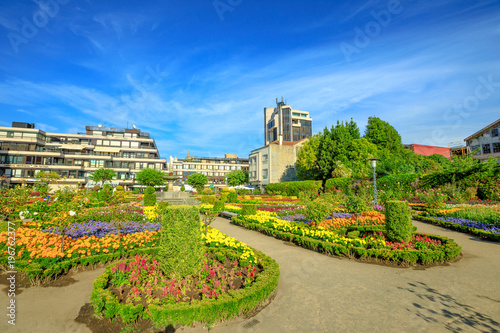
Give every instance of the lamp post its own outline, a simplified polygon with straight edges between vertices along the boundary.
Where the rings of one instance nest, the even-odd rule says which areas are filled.
[[[370,158],[372,159],[368,159],[371,161],[371,165],[373,170],[373,174],[374,190],[374,205],[377,205],[378,203],[377,191],[376,176],[376,164],[379,159],[375,158]]]

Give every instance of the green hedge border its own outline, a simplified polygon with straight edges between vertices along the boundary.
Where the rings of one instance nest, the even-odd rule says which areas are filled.
[[[500,234],[498,234],[479,229],[458,224],[450,222],[417,215],[418,216],[413,216],[413,219],[423,222],[432,224],[469,234],[491,241],[500,242]]]
[[[251,230],[256,230],[266,235],[286,241],[292,242],[304,248],[327,254],[358,259],[374,259],[374,261],[383,261],[389,263],[407,267],[419,264],[428,265],[437,265],[454,260],[460,253],[462,248],[454,240],[438,235],[426,235],[430,237],[441,241],[443,245],[440,250],[401,250],[395,251],[387,249],[369,249],[358,247],[347,247],[340,244],[336,244],[303,236],[281,231],[266,227],[260,224],[246,221],[238,217],[233,217],[232,220],[234,224],[242,226]]]
[[[16,266],[18,271],[26,275],[27,278],[36,280],[37,279],[49,278],[67,273],[71,269],[77,267],[90,265],[99,263],[104,264],[112,261],[130,257],[139,254],[147,254],[154,253],[159,249],[156,247],[145,248],[135,249],[124,252],[114,252],[112,253],[95,255],[81,258],[67,259],[56,263],[45,269],[40,263],[28,263],[27,260],[16,260]],[[0,266],[7,267],[6,257],[1,259]]]
[[[186,326],[199,322],[206,324],[211,324],[234,317],[250,311],[270,298],[277,287],[280,273],[278,263],[268,256],[252,248],[259,262],[263,269],[258,275],[250,287],[237,290],[233,290],[221,295],[218,299],[194,300],[191,304],[185,303],[170,304],[161,306],[151,305],[145,310],[142,304],[135,305],[129,304],[120,304],[116,298],[107,287],[110,279],[111,265],[107,267],[105,272],[94,281],[94,287],[91,297],[95,315],[102,316],[112,319],[117,316],[121,317],[123,322],[129,322],[134,321],[140,316],[145,319],[152,319],[153,324],[159,327],[164,327],[176,325]],[[212,248],[206,250],[213,252],[217,256],[224,255],[232,259],[238,258],[238,254],[230,249]]]

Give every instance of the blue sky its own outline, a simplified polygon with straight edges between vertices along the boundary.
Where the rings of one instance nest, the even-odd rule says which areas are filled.
[[[12,121],[34,122],[37,127],[49,132],[75,133],[84,131],[84,126],[101,124],[114,127],[136,126],[154,136],[162,156],[185,157],[188,147],[194,156],[221,156],[228,152],[247,157],[250,151],[263,145],[263,108],[274,106],[276,98],[283,96],[293,108],[311,112],[314,133],[341,120],[355,119],[363,133],[369,116],[377,116],[393,125],[400,133],[404,142],[447,146],[449,142],[460,141],[500,117],[500,1],[442,0],[339,1],[325,0],[300,1],[222,0],[108,1],[36,0],[30,1],[1,1],[0,9],[0,126],[10,126]]]

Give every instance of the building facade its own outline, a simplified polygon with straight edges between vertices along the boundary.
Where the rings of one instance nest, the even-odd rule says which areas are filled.
[[[426,145],[416,144],[407,144],[409,145],[404,145],[406,149],[412,150],[416,154],[427,156],[430,156],[436,154],[441,155],[449,159],[451,159],[451,149],[446,147],[442,147]]]
[[[185,183],[190,175],[196,173],[201,173],[207,176],[209,180],[209,184],[218,185],[222,186],[226,184],[226,174],[235,170],[242,170],[248,173],[249,164],[249,160],[245,158],[238,158],[237,155],[229,154],[225,154],[225,157],[195,157],[190,155],[189,150],[187,156],[183,159],[178,159],[171,156],[170,157],[168,165],[169,172],[179,177],[177,183]]]
[[[277,140],[252,151],[249,156],[249,183],[254,186],[264,189],[270,183],[285,182],[298,180],[296,176],[295,164],[297,160],[297,153],[303,145],[309,139],[305,138],[297,142],[292,142]]]
[[[294,110],[288,105],[286,105],[282,98],[281,103],[276,99],[277,107],[264,108],[264,133],[265,137],[264,144],[266,145],[277,140],[281,137],[283,141],[290,142],[295,142],[312,136],[312,119],[307,111]]]
[[[49,133],[35,128],[34,124],[12,122],[12,127],[0,127],[0,176],[11,185],[22,183],[32,183],[36,181],[34,177],[38,171],[53,171],[59,174],[62,179],[58,183],[73,186],[88,184],[90,173],[100,168],[107,168],[114,169],[117,174],[114,184],[120,184],[126,188],[136,186],[135,176],[142,168],[152,168],[164,171],[167,166],[167,161],[161,158],[154,140],[149,134],[137,129],[110,128],[105,126],[86,126],[86,132],[75,134]]]
[[[485,160],[491,157],[496,158],[498,163],[500,163],[500,119],[483,128],[465,139],[467,145],[472,153],[479,148],[478,152],[474,153],[473,157],[481,160]]]

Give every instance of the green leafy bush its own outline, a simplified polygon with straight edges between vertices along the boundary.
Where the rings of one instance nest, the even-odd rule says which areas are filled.
[[[421,174],[415,173],[410,174],[405,174],[387,175],[377,179],[377,185],[379,189],[390,190],[398,190],[411,191],[416,188],[416,182],[420,175]]]
[[[154,194],[155,192],[155,188],[151,186],[150,186],[146,187],[146,188],[144,192],[144,194]]]
[[[237,202],[238,196],[236,192],[229,192],[228,196],[227,197],[228,201],[226,202],[233,203]]]
[[[157,198],[156,196],[154,187],[148,186],[145,191],[144,198],[144,206],[153,206],[156,204]]]
[[[202,195],[201,197],[201,201],[202,203],[211,204],[213,205],[215,203],[216,199],[215,195]]]
[[[299,193],[303,191],[313,191],[317,192],[321,189],[322,183],[321,181],[308,180],[306,181],[298,181],[278,183],[271,183],[266,186],[266,193],[271,194],[279,194],[289,196],[298,196]]]
[[[255,215],[257,212],[257,208],[255,204],[246,204],[241,207],[241,215]]]
[[[411,220],[411,216],[410,211],[408,207],[408,203],[403,201],[388,201],[386,204],[386,235],[389,240],[396,242],[406,242],[410,241],[413,230],[413,226]]]
[[[204,256],[204,244],[200,230],[200,222],[199,209],[194,206],[171,206],[162,212],[161,216],[160,247],[158,259],[159,266],[165,274],[174,274],[179,277],[183,277],[196,274],[201,267]]]
[[[224,193],[221,193],[221,198],[219,199],[223,202],[227,202],[228,200],[228,194],[230,193],[226,192],[222,192]]]
[[[325,189],[327,192],[331,192],[335,190],[338,190],[344,192],[348,190],[348,188],[351,184],[351,178],[343,177],[339,177],[341,178],[331,178],[326,181],[325,185]]]
[[[168,201],[161,201],[157,203],[157,207],[159,210],[163,210],[168,209],[166,208],[170,206],[170,205]]]
[[[213,193],[212,189],[208,188],[204,188],[206,189],[203,189],[202,194],[205,195],[212,195]]]
[[[223,211],[224,209],[224,202],[222,201],[215,201],[213,208],[214,211]]]
[[[180,191],[183,192],[185,191],[185,186],[184,185],[180,187]]]

